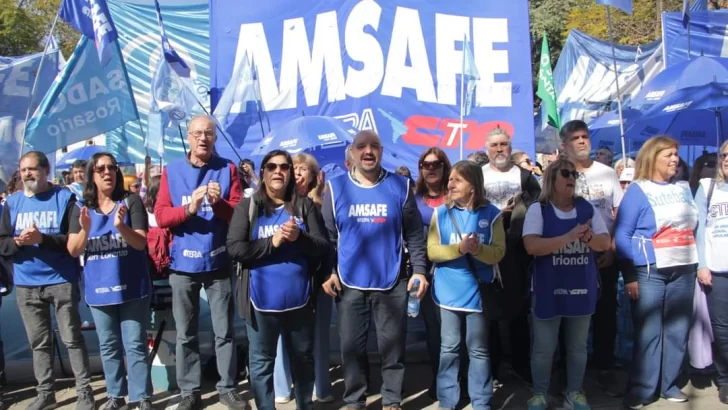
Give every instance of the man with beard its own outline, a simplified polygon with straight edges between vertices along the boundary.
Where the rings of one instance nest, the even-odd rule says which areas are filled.
[[[599,211],[609,230],[611,236],[617,211],[624,194],[616,172],[611,167],[590,159],[591,143],[587,124],[580,120],[572,120],[563,125],[560,131],[563,153],[574,163],[579,174],[576,183],[576,194],[586,199]],[[599,371],[597,380],[606,393],[616,397],[621,393],[614,374],[609,371],[614,363],[614,353],[617,331],[617,288],[618,274],[613,251],[608,251],[597,254],[597,261],[600,273],[601,292],[593,318],[593,362]]]
[[[418,280],[417,299],[423,298],[429,285],[424,275],[426,264],[426,247],[422,222],[413,193],[406,178],[384,170],[381,166],[383,148],[379,137],[374,131],[363,131],[356,135],[349,148],[353,167],[348,174],[331,179],[324,198],[323,215],[333,245],[337,248],[335,253],[337,269],[322,286],[325,293],[335,298],[338,312],[343,374],[345,386],[344,399],[348,409],[363,409],[366,404],[367,379],[364,360],[371,317],[375,324],[382,366],[382,405],[384,410],[398,409],[401,405],[406,327],[407,293]],[[400,267],[405,241],[409,251],[413,274],[408,282],[405,274],[401,274]]]
[[[528,303],[528,272],[529,258],[525,257],[526,253],[522,238],[522,229],[527,209],[538,197],[541,191],[538,181],[530,172],[513,164],[511,160],[512,148],[510,135],[504,129],[496,128],[487,135],[486,147],[489,163],[482,167],[487,199],[501,210],[506,234],[506,254],[498,266],[502,283],[502,290],[496,292],[498,311],[490,313],[488,317],[492,320],[489,337],[493,378],[498,379],[499,375],[498,371],[503,349],[498,320],[507,320],[511,350],[511,360],[513,369],[518,376],[527,382],[531,382],[530,359],[530,332],[528,322],[529,307]]]
[[[198,331],[200,290],[204,287],[211,312],[218,372],[221,378],[217,385],[219,401],[230,409],[241,410],[248,408],[248,403],[235,392],[236,354],[234,343],[232,285],[231,267],[226,248],[228,227],[235,205],[241,200],[242,194],[235,165],[213,153],[216,137],[214,118],[200,115],[190,120],[187,136],[190,148],[188,157],[169,163],[163,170],[154,212],[158,227],[170,229],[173,239],[170,251],[171,264],[169,281],[172,289],[172,309],[177,329],[176,352],[176,375],[182,398],[177,410],[194,410],[202,408],[201,395],[201,366]]]
[[[47,180],[50,169],[47,157],[42,152],[32,151],[22,155],[19,165],[19,170],[25,191],[15,193],[8,198],[0,219],[0,256],[12,258],[18,306],[33,354],[33,369],[38,383],[36,399],[28,406],[28,410],[46,410],[56,406],[54,390],[51,314],[49,309],[53,306],[60,336],[67,348],[72,369],[76,379],[76,388],[78,393],[77,410],[94,410],[95,404],[90,384],[89,359],[81,327],[78,305],[80,298],[78,283],[79,266],[77,260],[71,257],[67,249],[67,240],[70,213],[77,201],[71,191],[50,184]]]

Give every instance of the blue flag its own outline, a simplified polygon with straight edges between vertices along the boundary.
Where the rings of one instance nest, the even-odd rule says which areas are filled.
[[[461,116],[466,116],[470,114],[474,103],[474,98],[476,86],[476,81],[480,80],[479,72],[475,63],[469,40],[466,36],[464,40],[463,52],[462,75],[462,79],[465,83],[464,87],[465,91],[461,98]]]
[[[59,16],[82,34],[89,38],[94,39],[100,60],[104,66],[112,59],[113,52],[110,48],[111,43],[117,40],[118,34],[107,6],[106,0],[63,0],[60,7]]]
[[[158,24],[159,26],[162,45],[163,54],[166,61],[171,64],[174,69],[179,73],[182,71],[173,65],[178,63],[181,69],[188,70],[183,74],[189,75],[189,68],[188,66],[172,46],[166,34],[163,23],[160,6],[158,0],[154,0]]]
[[[104,67],[95,56],[95,45],[86,36],[82,36],[68,63],[56,78],[28,123],[25,139],[26,143],[25,151],[38,150],[47,153],[55,151],[65,146],[94,137],[119,127],[129,121],[137,119],[138,115],[130,84],[117,41],[109,43],[110,59]]]
[[[633,14],[632,7],[632,0],[596,0],[596,3],[601,5],[610,6],[618,8],[622,10],[628,14]]]
[[[213,114],[220,124],[226,124],[226,119],[228,115],[235,114],[249,114],[253,107],[249,107],[249,103],[254,103],[256,110],[262,110],[260,87],[258,80],[253,68],[250,63],[247,55],[245,55],[242,61],[234,70],[231,78],[228,84],[225,88],[215,109]]]
[[[690,20],[690,0],[683,0],[683,4],[682,17],[683,26],[686,28],[688,27]]]

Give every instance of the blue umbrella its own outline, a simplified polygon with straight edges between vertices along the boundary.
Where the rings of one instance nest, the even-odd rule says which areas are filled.
[[[56,167],[57,170],[61,170],[70,169],[76,160],[83,160],[88,161],[94,154],[102,152],[108,152],[105,147],[94,145],[87,145],[68,152],[57,162]],[[119,166],[130,166],[135,164],[127,161],[117,161]]]
[[[642,88],[638,94],[628,103],[632,107],[643,108],[644,105],[650,105],[661,101],[677,90],[703,86],[713,83],[728,83],[728,59],[722,58],[701,56],[670,66],[660,73]]]
[[[593,147],[608,147],[614,152],[621,152],[620,131],[620,123],[618,111],[609,111],[592,120],[589,124],[590,136]],[[642,113],[636,109],[625,108],[623,111],[623,119],[624,127],[626,132],[642,117]]]
[[[279,149],[285,150],[291,153],[296,153],[316,149],[323,149],[334,146],[344,146],[352,141],[357,131],[341,120],[330,117],[320,116],[301,116],[286,122],[270,132],[252,152],[252,156],[262,156],[272,150]]]

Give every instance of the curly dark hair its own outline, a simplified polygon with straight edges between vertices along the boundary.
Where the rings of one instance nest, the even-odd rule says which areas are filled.
[[[84,176],[84,181],[83,197],[84,205],[91,209],[96,209],[99,207],[98,196],[98,189],[94,181],[94,174],[96,170],[96,163],[103,157],[107,157],[111,159],[113,164],[117,166],[116,177],[116,184],[110,198],[114,201],[119,201],[124,199],[129,194],[124,188],[124,180],[122,172],[116,160],[113,155],[107,152],[101,152],[93,155],[86,165]]]

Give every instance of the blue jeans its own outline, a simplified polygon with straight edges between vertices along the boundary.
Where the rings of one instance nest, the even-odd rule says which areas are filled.
[[[473,410],[490,410],[489,402],[493,394],[493,390],[490,360],[490,354],[488,350],[488,323],[482,313],[456,311],[440,308],[441,324],[441,349],[437,382],[437,393],[440,408],[455,409],[460,398],[460,387],[458,381],[458,375],[460,358],[461,326],[466,326],[466,342],[469,358],[468,381],[468,392]]]
[[[149,321],[149,307],[150,297],[127,302],[118,305],[100,306],[92,306],[90,309],[94,320],[99,341],[100,352],[106,383],[106,389],[109,397],[122,398],[128,395],[130,402],[137,402],[151,397],[152,393],[147,347],[146,332]],[[124,356],[126,356],[126,370],[124,366]]]
[[[634,325],[634,340],[632,362],[628,384],[628,397],[643,403],[649,402],[657,392],[658,385],[661,389],[660,394],[666,397],[673,397],[679,390],[675,383],[680,373],[686,351],[689,331],[692,319],[695,279],[696,275],[694,270],[688,273],[671,269],[663,269],[659,271],[652,265],[647,274],[647,266],[637,267],[637,273],[639,288],[639,297],[637,301],[631,301],[632,317]]]
[[[250,384],[255,400],[256,408],[260,410],[275,410],[273,381],[274,367],[278,337],[282,335],[284,339],[284,345],[290,347],[289,355],[292,359],[292,367],[295,384],[294,389],[296,398],[297,410],[313,410],[312,398],[314,379],[314,315],[310,305],[305,307],[285,312],[261,312],[252,308],[253,323],[247,323],[247,331],[249,342],[249,354]]]
[[[728,276],[724,275],[712,275],[712,287],[706,288],[708,306],[712,330],[713,330],[714,340],[712,347],[713,351],[713,358],[718,375],[716,384],[720,387],[728,384]]]
[[[333,301],[331,297],[320,291],[317,296],[314,331],[314,352],[315,386],[317,398],[324,398],[332,394],[332,389],[329,371],[329,351],[330,343],[329,338]],[[274,388],[276,397],[291,397],[291,391],[292,379],[288,351],[283,344],[283,335],[278,340],[274,372]]]
[[[549,319],[540,319],[533,317],[533,343],[531,359],[531,368],[533,380],[533,394],[548,394],[553,358],[559,339],[559,332],[562,321],[564,324],[564,342],[566,346],[566,364],[567,378],[566,393],[581,391],[587,360],[587,342],[590,324],[592,316],[564,317],[559,316]]]

